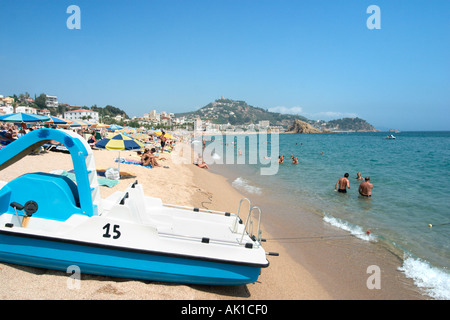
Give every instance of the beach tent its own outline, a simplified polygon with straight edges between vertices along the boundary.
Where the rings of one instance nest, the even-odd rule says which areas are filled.
[[[16,113],[8,114],[0,116],[0,121],[9,122],[13,122],[17,123],[24,122],[38,122],[49,121],[50,117],[45,116],[41,115],[27,113],[23,113],[19,112],[20,113]]]

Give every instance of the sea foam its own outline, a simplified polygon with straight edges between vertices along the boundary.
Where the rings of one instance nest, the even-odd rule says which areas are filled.
[[[425,293],[427,295],[434,299],[441,300],[450,300],[450,274],[439,268],[432,266],[427,262],[421,259],[405,255],[403,265],[398,270],[404,273],[406,277],[412,279],[417,287],[422,289]],[[377,241],[375,235],[365,233],[363,229],[359,226],[352,225],[352,224],[338,218],[325,214],[323,220],[331,225],[346,231],[362,240],[369,241]]]
[[[404,272],[405,276],[414,280],[415,285],[423,290],[431,297],[438,300],[450,300],[450,274],[439,268],[432,266],[427,262],[421,259],[410,257],[412,256],[405,256],[403,264],[399,269],[400,271]]]
[[[258,187],[250,185],[248,181],[241,177],[237,177],[232,183],[232,186],[237,189],[251,194],[261,195],[262,193],[262,189]]]
[[[325,214],[323,218],[324,221],[336,227],[346,231],[358,238],[362,240],[369,241],[377,241],[375,236],[374,236],[370,233],[364,232],[364,230],[359,226],[353,225],[350,223],[341,219],[333,217],[329,215]]]

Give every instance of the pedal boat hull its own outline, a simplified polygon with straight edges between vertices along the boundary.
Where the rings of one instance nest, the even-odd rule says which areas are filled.
[[[256,282],[262,268],[268,265],[256,265],[211,259],[206,257],[197,257],[178,254],[172,254],[100,244],[89,243],[27,234],[23,234],[2,230],[0,230],[0,260],[9,263],[71,272],[70,266],[78,266],[82,273],[105,276],[155,281],[213,285],[241,285]]]

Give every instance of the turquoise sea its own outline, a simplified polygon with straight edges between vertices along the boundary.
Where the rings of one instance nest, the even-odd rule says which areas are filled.
[[[237,142],[226,145],[227,139],[221,136],[213,136],[211,142],[222,139],[223,151],[216,154],[216,159],[226,158],[226,150],[235,149],[235,164],[240,157],[246,157],[245,165],[233,165],[234,174],[232,185],[246,195],[257,195],[280,205],[289,203],[290,207],[303,208],[322,217],[325,222],[342,229],[364,241],[378,242],[389,246],[404,261],[400,270],[428,295],[437,299],[450,299],[450,188],[446,185],[450,175],[450,132],[401,132],[395,134],[396,140],[386,140],[387,132],[371,133],[342,133],[311,135],[289,134],[278,135],[279,153],[285,156],[285,160],[275,175],[260,175],[260,169],[269,165],[259,163],[249,164],[251,151],[256,139],[246,139],[245,146]],[[357,195],[360,182],[355,179],[358,170],[364,176],[369,176],[374,186],[371,199]],[[348,171],[351,189],[346,195],[334,191],[335,184]],[[278,154],[270,154],[271,142],[269,137],[267,145],[269,157],[276,161]],[[290,158],[291,154],[299,158],[299,165],[292,164]],[[237,146],[244,153],[238,156]]]

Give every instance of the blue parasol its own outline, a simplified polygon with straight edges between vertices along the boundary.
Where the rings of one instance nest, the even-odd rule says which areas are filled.
[[[8,114],[1,116],[0,117],[0,121],[9,122],[17,122],[15,123],[24,122],[38,122],[49,121],[50,117],[45,116],[41,115],[27,113],[23,113],[19,112],[19,113]]]

